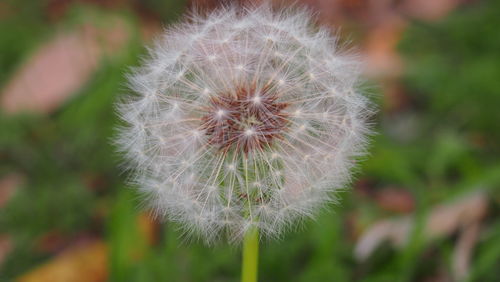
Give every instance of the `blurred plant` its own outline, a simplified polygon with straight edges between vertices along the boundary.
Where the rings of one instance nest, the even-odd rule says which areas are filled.
[[[440,115],[429,115],[429,128],[456,128],[463,132],[467,131],[474,142],[486,151],[486,157],[494,156],[492,161],[496,162],[496,155],[499,151],[500,131],[491,129],[496,127],[498,122],[498,113],[497,106],[500,102],[499,90],[500,86],[500,69],[498,65],[500,58],[500,40],[497,29],[497,24],[500,17],[500,1],[479,1],[473,7],[455,13],[438,23],[424,23],[418,22],[412,25],[404,37],[400,45],[401,49],[406,56],[407,68],[406,80],[412,91],[412,98],[416,103],[418,109],[423,108]]]
[[[332,192],[346,186],[356,157],[363,155],[368,131],[366,120],[370,113],[367,99],[357,91],[359,67],[356,57],[343,51],[326,28],[315,29],[309,11],[299,9],[274,12],[266,5],[250,9],[230,8],[220,9],[207,16],[193,15],[185,22],[168,29],[150,52],[150,58],[130,76],[130,85],[136,95],[125,97],[119,104],[119,113],[126,123],[116,141],[127,157],[134,172],[133,181],[147,197],[156,214],[182,224],[187,234],[198,234],[209,243],[226,235],[232,242],[244,239],[243,280],[255,281],[259,231],[264,236],[276,237],[298,220],[312,216],[324,203],[335,200]]]

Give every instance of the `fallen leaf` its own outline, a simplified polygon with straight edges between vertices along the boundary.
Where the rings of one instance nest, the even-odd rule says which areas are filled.
[[[0,208],[2,208],[8,201],[14,193],[15,189],[16,189],[22,184],[23,180],[21,176],[13,173],[14,174],[7,175],[0,179]]]
[[[480,224],[477,222],[472,223],[472,224],[465,226],[463,231],[458,239],[458,242],[455,248],[453,255],[453,272],[457,281],[463,281],[467,276],[469,272],[472,253],[478,238],[480,229]]]
[[[0,233],[0,268],[4,261],[7,256],[12,249],[12,242],[11,238],[7,235],[1,235]]]
[[[374,224],[367,230],[366,230],[358,240],[355,247],[354,254],[357,260],[362,261],[366,260],[376,249],[382,242],[389,241],[393,245],[398,247],[402,246],[406,243],[412,224],[411,219],[406,217],[398,219],[381,221]]]
[[[65,249],[70,248],[75,245],[79,245],[94,241],[96,239],[95,235],[90,232],[80,232],[76,234],[66,234],[57,230],[51,230],[40,236],[36,240],[35,248],[36,252],[47,253],[57,253]]]
[[[429,241],[439,237],[450,235],[463,227],[480,222],[486,213],[487,209],[487,198],[484,192],[479,192],[466,196],[452,203],[438,206],[431,210],[427,219],[423,230],[425,239]],[[396,247],[404,246],[408,240],[411,231],[413,227],[414,220],[412,216],[404,216],[393,219],[384,220],[377,222],[368,228],[357,241],[354,251],[355,257],[360,261],[366,260],[376,249],[382,242],[388,241]]]
[[[40,252],[48,253],[52,253],[57,251],[61,249],[68,244],[69,239],[68,236],[64,236],[61,232],[55,231],[51,231],[41,236],[37,239],[36,250]]]
[[[114,52],[124,45],[129,36],[126,31],[125,24],[121,18],[113,21],[110,18],[110,24],[106,29],[98,28],[90,23],[79,27],[72,31],[58,34],[48,42],[40,47],[13,76],[6,86],[0,98],[0,104],[6,113],[16,113],[24,111],[30,111],[40,113],[48,113],[53,111],[74,94],[86,83],[97,68],[102,56]]]
[[[389,21],[389,20],[372,29],[368,34],[364,46],[364,53],[366,64],[366,74],[375,78],[396,77],[401,74],[403,67],[402,61],[396,49],[397,45],[406,26],[406,22],[398,17],[393,17],[393,19]]]
[[[377,204],[382,208],[389,211],[403,213],[408,213],[414,211],[414,198],[407,190],[391,188],[388,188],[378,191],[375,197]]]
[[[463,2],[463,0],[407,0],[403,2],[402,7],[405,13],[409,14],[411,16],[422,20],[433,21],[439,20],[448,14],[452,10],[457,6]]]
[[[79,238],[73,238],[72,245],[67,248],[44,264],[19,277],[16,281],[23,282],[95,282],[106,281],[108,276],[108,248],[104,241],[92,239],[83,233]],[[137,216],[136,227],[142,237],[143,236],[147,245],[153,245],[158,239],[159,224],[147,213],[142,213]],[[38,251],[54,251],[69,243],[69,239],[54,231],[47,234],[40,239]],[[137,260],[142,258],[145,254],[146,250],[142,246],[130,253],[131,260]],[[1,239],[0,241],[0,255],[1,253]]]
[[[150,213],[144,212],[139,215],[137,219],[137,224],[140,232],[145,238],[147,242],[151,245],[157,242],[158,241],[159,223],[155,220],[154,219]]]
[[[434,238],[445,235],[448,235],[462,227],[480,221],[486,213],[487,209],[487,200],[486,195],[482,192],[478,192],[478,193],[464,197],[463,199],[452,204],[439,206],[432,211],[428,219],[425,230],[427,237]]]
[[[77,246],[67,250],[62,253],[55,258],[24,275],[18,278],[16,281],[23,282],[98,282],[107,280],[108,272],[108,260],[107,247],[103,241],[95,241],[85,245]]]

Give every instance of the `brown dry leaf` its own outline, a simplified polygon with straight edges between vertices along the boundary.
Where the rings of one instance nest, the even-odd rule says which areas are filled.
[[[0,2],[0,19],[2,19],[7,18],[7,17],[12,15],[12,9],[10,5],[4,1]]]
[[[411,16],[422,20],[433,21],[439,20],[448,14],[452,10],[464,0],[407,0],[402,3],[402,8],[405,12]]]
[[[406,243],[412,224],[411,219],[406,217],[395,220],[386,220],[375,223],[361,235],[356,244],[354,252],[354,256],[360,261],[366,260],[376,249],[382,242],[388,241],[395,246],[402,246]]]
[[[391,113],[395,113],[407,110],[407,109],[412,107],[411,103],[412,103],[411,99],[406,92],[404,88],[400,83],[398,78],[393,79],[381,79],[380,84],[381,89],[384,94],[384,111]]]
[[[34,250],[39,253],[57,253],[70,247],[77,245],[85,244],[93,241],[96,239],[95,235],[90,232],[80,232],[77,234],[72,235],[66,234],[57,230],[51,230],[40,236],[36,239],[35,244]]]
[[[402,72],[403,67],[401,59],[397,52],[396,47],[406,26],[406,21],[394,16],[392,20],[388,20],[384,23],[376,27],[368,33],[364,48],[364,54],[366,58],[366,71],[367,75],[377,78],[396,77]]]
[[[15,281],[24,282],[98,282],[107,280],[107,264],[108,260],[107,256],[107,247],[103,241],[96,241],[86,245],[74,247],[60,254],[56,258],[20,277]]]
[[[16,174],[12,173],[14,174],[7,175],[0,179],[0,208],[2,208],[8,201],[14,193],[15,189],[16,189],[22,184],[23,180],[23,179],[20,175]]]
[[[57,251],[59,250],[64,246],[68,244],[68,237],[63,235],[62,233],[55,230],[51,231],[50,231],[43,235],[38,238],[36,246],[36,250],[40,252],[48,253],[52,253]]]
[[[150,213],[143,212],[138,216],[137,220],[137,224],[140,232],[144,237],[148,243],[149,244],[151,245],[157,242],[159,238],[158,239],[159,226],[158,222],[153,219]]]
[[[473,224],[477,224],[484,216],[487,210],[487,198],[484,192],[478,192],[474,194],[465,196],[465,197],[452,203],[438,206],[431,211],[428,218],[423,231],[426,240],[430,240],[440,237],[449,235],[462,228]],[[387,240],[397,247],[405,245],[408,239],[413,226],[413,217],[409,216],[405,216],[399,218],[380,221],[374,224],[368,229],[364,233],[359,239],[355,247],[354,254],[357,259],[362,261],[368,258],[382,242]]]
[[[89,79],[97,67],[99,62],[104,54],[114,52],[124,45],[129,35],[126,30],[124,21],[120,19],[113,20],[107,29],[100,29],[90,23],[70,32],[56,35],[52,40],[40,47],[14,75],[3,91],[0,98],[0,105],[7,113],[15,113],[23,111],[31,111],[41,113],[47,113],[55,110],[65,101],[79,90]]]
[[[151,41],[162,32],[162,28],[161,24],[157,21],[153,20],[141,19],[140,29],[141,37],[144,41]]]
[[[458,240],[457,246],[455,248],[453,256],[453,272],[457,281],[461,281],[465,279],[470,269],[470,261],[474,247],[478,238],[480,229],[480,225],[477,221],[465,227]]]
[[[377,204],[382,208],[389,211],[403,213],[408,213],[414,211],[414,198],[407,190],[391,188],[387,188],[380,191],[378,191],[375,197]]]
[[[93,6],[99,6],[105,9],[122,9],[128,6],[133,1],[127,0],[65,0],[48,0],[50,1],[45,1],[43,6],[46,14],[50,20],[55,21],[59,20],[68,14],[68,10],[70,10],[72,6],[76,2],[84,2]]]
[[[11,250],[13,246],[11,238],[7,235],[4,235],[0,234],[0,268],[3,263],[5,259]]]
[[[427,237],[432,238],[450,234],[455,231],[460,227],[475,223],[481,220],[486,213],[487,209],[487,200],[486,196],[482,191],[475,194],[467,196],[463,199],[452,204],[440,206],[433,210],[428,219],[425,230]]]
[[[106,281],[108,276],[108,247],[103,241],[99,240],[89,241],[87,237],[83,236],[76,245],[64,251],[51,260],[20,277],[15,281],[24,282],[93,282]],[[137,218],[136,225],[141,235],[145,238],[148,245],[154,244],[158,238],[158,223],[153,220],[149,214],[145,213],[140,213]],[[59,234],[53,233],[41,238],[42,241],[53,240],[59,241],[64,240],[68,238],[57,238]],[[136,252],[131,253],[132,259],[139,259],[144,256],[144,249],[137,248]],[[1,238],[0,236],[0,255],[1,253]],[[61,243],[55,242],[55,247]],[[49,247],[48,251],[54,249]]]

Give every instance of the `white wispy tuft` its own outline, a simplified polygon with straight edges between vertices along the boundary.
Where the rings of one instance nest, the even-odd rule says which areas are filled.
[[[135,70],[130,79],[131,88],[135,94],[122,99],[119,105],[119,112],[126,125],[121,128],[117,143],[127,157],[134,172],[134,182],[145,195],[158,216],[181,223],[188,233],[200,234],[208,243],[225,235],[237,242],[250,227],[257,226],[264,236],[275,237],[301,219],[312,216],[324,204],[335,199],[333,192],[346,186],[356,159],[364,153],[368,132],[367,119],[370,114],[369,101],[359,91],[359,63],[356,57],[342,51],[329,30],[315,27],[311,14],[307,10],[297,9],[276,12],[266,5],[253,8],[224,8],[205,16],[194,15],[181,24],[168,28],[152,48],[142,67]]]

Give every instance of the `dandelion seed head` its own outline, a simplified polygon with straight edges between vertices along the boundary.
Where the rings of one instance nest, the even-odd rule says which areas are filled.
[[[350,171],[354,165],[354,159],[364,154],[368,133],[367,119],[371,113],[367,99],[359,90],[359,64],[356,57],[340,48],[335,37],[324,28],[317,28],[309,11],[300,9],[275,11],[266,4],[253,8],[226,7],[206,16],[192,15],[189,19],[167,30],[150,50],[150,54],[143,66],[130,75],[130,84],[134,94],[122,100],[118,106],[120,114],[126,125],[122,128],[116,142],[133,170],[134,183],[148,196],[148,202],[158,216],[181,223],[188,233],[195,232],[210,242],[226,235],[233,241],[240,240],[245,231],[252,226],[259,227],[263,236],[276,237],[298,220],[313,216],[322,205],[335,199],[334,192],[345,187],[351,179]]]

